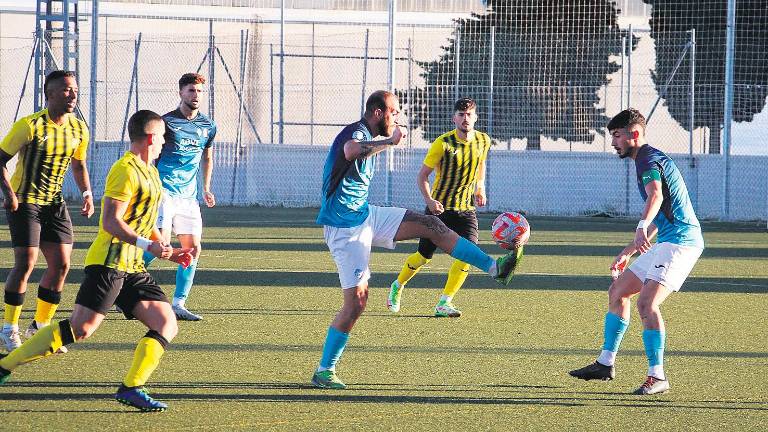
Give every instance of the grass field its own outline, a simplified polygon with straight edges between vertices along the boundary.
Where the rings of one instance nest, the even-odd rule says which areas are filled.
[[[188,306],[206,317],[199,323],[184,322],[149,385],[151,393],[171,406],[166,413],[140,414],[115,402],[111,396],[129,366],[135,344],[146,329],[112,312],[94,337],[62,354],[20,367],[0,390],[0,431],[82,430],[562,430],[583,431],[666,430],[764,431],[768,429],[768,240],[764,225],[704,223],[707,249],[680,293],[669,297],[663,308],[668,330],[666,368],[673,390],[668,394],[642,398],[628,393],[642,383],[646,370],[639,317],[635,314],[619,355],[616,380],[604,384],[572,380],[565,372],[593,361],[600,347],[610,260],[630,238],[635,222],[600,218],[529,218],[533,233],[521,271],[510,288],[502,288],[480,272],[473,272],[454,301],[466,314],[458,319],[437,319],[430,317],[452,259],[441,254],[405,288],[401,313],[392,316],[385,308],[386,289],[417,244],[405,241],[395,251],[379,250],[373,253],[370,306],[354,330],[337,372],[350,387],[344,391],[322,391],[307,385],[319,358],[327,326],[342,302],[336,272],[311,209],[219,208],[205,211],[204,253]],[[76,248],[59,318],[68,316],[81,278],[84,253],[95,234],[97,220],[76,219]],[[0,276],[4,280],[13,262],[7,225],[0,218]],[[33,316],[37,280],[43,270],[35,270],[20,324],[25,328]],[[167,262],[150,270],[170,295],[175,271]],[[492,215],[482,217],[482,247],[495,255],[500,252],[487,233]]]

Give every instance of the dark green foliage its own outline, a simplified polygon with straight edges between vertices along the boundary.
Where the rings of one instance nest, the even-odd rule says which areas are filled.
[[[591,142],[596,132],[602,132],[607,120],[600,104],[598,90],[608,82],[607,76],[619,70],[618,62],[612,62],[608,56],[620,56],[623,32],[617,26],[617,10],[613,2],[601,0],[586,0],[572,1],[567,4],[549,4],[533,0],[490,0],[487,12],[456,21],[456,30],[437,61],[419,63],[424,69],[425,87],[400,92],[401,100],[407,103],[413,118],[412,126],[424,128],[427,139],[431,140],[452,127],[450,120],[455,95],[457,38],[459,57],[459,95],[473,97],[478,101],[478,130],[490,130],[495,140],[528,139],[527,149],[540,149],[540,136],[571,141]],[[491,30],[495,26],[495,54],[493,87],[489,86]],[[493,108],[489,111],[491,89],[493,93]]]
[[[695,84],[695,106],[694,127],[708,126],[711,131],[709,153],[720,153],[720,132],[724,116],[727,0],[695,2],[688,0],[643,0],[652,7],[651,35],[655,42],[657,54],[656,69],[653,78],[659,90],[665,85],[688,38],[687,31],[696,28]],[[768,92],[768,3],[764,0],[738,0],[736,10],[734,120],[738,122],[748,122],[763,109]],[[690,57],[686,56],[672,81],[665,98],[665,102],[673,118],[685,128],[689,129],[690,79]]]

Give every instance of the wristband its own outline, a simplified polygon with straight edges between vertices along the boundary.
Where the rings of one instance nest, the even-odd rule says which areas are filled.
[[[88,197],[92,197],[93,195],[91,191],[89,190],[87,190],[82,192],[82,198],[85,199]]]
[[[651,221],[645,220],[641,220],[638,222],[637,229],[647,230],[651,223]]]
[[[140,236],[138,236],[135,243],[135,246],[145,251],[149,251],[150,245],[151,247],[152,242],[151,240]]]

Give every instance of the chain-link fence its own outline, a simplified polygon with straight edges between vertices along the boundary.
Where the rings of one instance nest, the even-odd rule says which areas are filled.
[[[451,108],[456,97],[469,96],[478,100],[478,129],[489,132],[495,143],[489,157],[489,210],[518,209],[541,215],[632,214],[641,211],[631,162],[617,159],[603,128],[609,118],[630,105],[652,115],[648,130],[649,142],[674,156],[683,172],[699,215],[706,218],[765,219],[768,212],[768,180],[762,167],[768,154],[760,132],[768,126],[765,110],[768,40],[760,31],[768,27],[768,16],[759,2],[739,0],[732,121],[724,120],[726,22],[722,16],[727,0],[661,2],[632,0],[543,3],[532,1],[398,1],[395,46],[389,49],[389,1],[286,1],[285,23],[280,25],[280,1],[236,1],[170,0],[131,9],[101,9],[98,38],[93,38],[82,24],[79,48],[80,107],[86,119],[95,111],[89,164],[97,197],[110,164],[125,150],[125,118],[138,108],[165,113],[178,105],[177,80],[185,72],[198,71],[207,77],[208,97],[201,110],[215,119],[219,129],[215,150],[214,190],[220,203],[298,206],[319,205],[321,171],[327,148],[342,126],[360,117],[364,100],[374,90],[388,87],[390,56],[394,64],[393,86],[401,101],[410,132],[407,143],[380,160],[371,198],[377,203],[422,208],[414,180],[431,139],[453,128]],[[0,38],[0,96],[10,102],[0,107],[0,122],[8,128],[15,117],[32,112],[31,73],[26,73],[34,48],[34,13],[0,13],[0,19],[12,17]],[[685,21],[689,9],[701,9],[702,20]],[[725,148],[724,124],[731,125],[730,147]],[[68,179],[66,192],[75,197],[74,183]],[[91,41],[96,41],[96,58],[91,58]],[[218,7],[201,9],[181,5]],[[60,49],[53,41],[52,54]]]

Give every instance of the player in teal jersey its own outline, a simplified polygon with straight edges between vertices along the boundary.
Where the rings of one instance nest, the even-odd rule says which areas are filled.
[[[670,387],[663,368],[663,357],[666,331],[659,306],[671,293],[679,290],[703,251],[704,245],[700,224],[696,216],[680,171],[666,154],[646,143],[645,139],[646,119],[635,108],[621,111],[606,126],[612,136],[612,145],[621,159],[629,157],[635,160],[638,187],[645,204],[632,242],[619,253],[612,263],[611,270],[618,275],[608,290],[609,310],[605,317],[603,348],[595,363],[570,372],[571,376],[586,380],[612,380],[615,375],[614,363],[620,343],[629,324],[631,297],[638,296],[637,305],[644,329],[642,335],[649,366],[646,381],[633,393],[643,395],[667,392]],[[642,253],[629,267],[630,271],[622,272],[635,252]],[[656,244],[649,243],[655,234],[657,238]]]
[[[397,241],[425,237],[455,258],[478,267],[505,284],[509,284],[514,271],[522,256],[522,247],[497,260],[491,258],[470,241],[460,237],[435,216],[423,214],[400,208],[375,206],[368,203],[369,190],[377,154],[400,142],[405,135],[405,129],[396,123],[401,109],[397,97],[388,91],[376,91],[367,100],[365,113],[362,119],[345,127],[334,140],[324,166],[321,206],[317,219],[318,224],[324,225],[324,237],[337,266],[343,294],[343,304],[328,330],[319,366],[312,377],[312,383],[319,388],[343,389],[347,386],[335,374],[335,367],[345,347],[351,330],[366,307],[370,274],[369,261],[372,245],[393,249]],[[373,140],[378,136],[385,136],[383,140]]]
[[[191,312],[186,307],[186,301],[192,286],[201,249],[202,218],[197,198],[198,192],[198,173],[202,170],[203,200],[208,207],[215,206],[215,196],[211,189],[213,143],[217,129],[215,123],[199,111],[200,101],[203,92],[204,76],[194,73],[186,73],[179,80],[180,107],[162,116],[166,124],[165,144],[157,163],[164,191],[164,198],[161,205],[157,224],[167,242],[170,241],[171,232],[175,233],[183,248],[193,248],[193,261],[188,267],[178,266],[176,276],[176,287],[172,303],[173,310],[179,320],[195,321],[202,320],[201,316]],[[145,259],[149,263],[154,257],[146,255]]]

